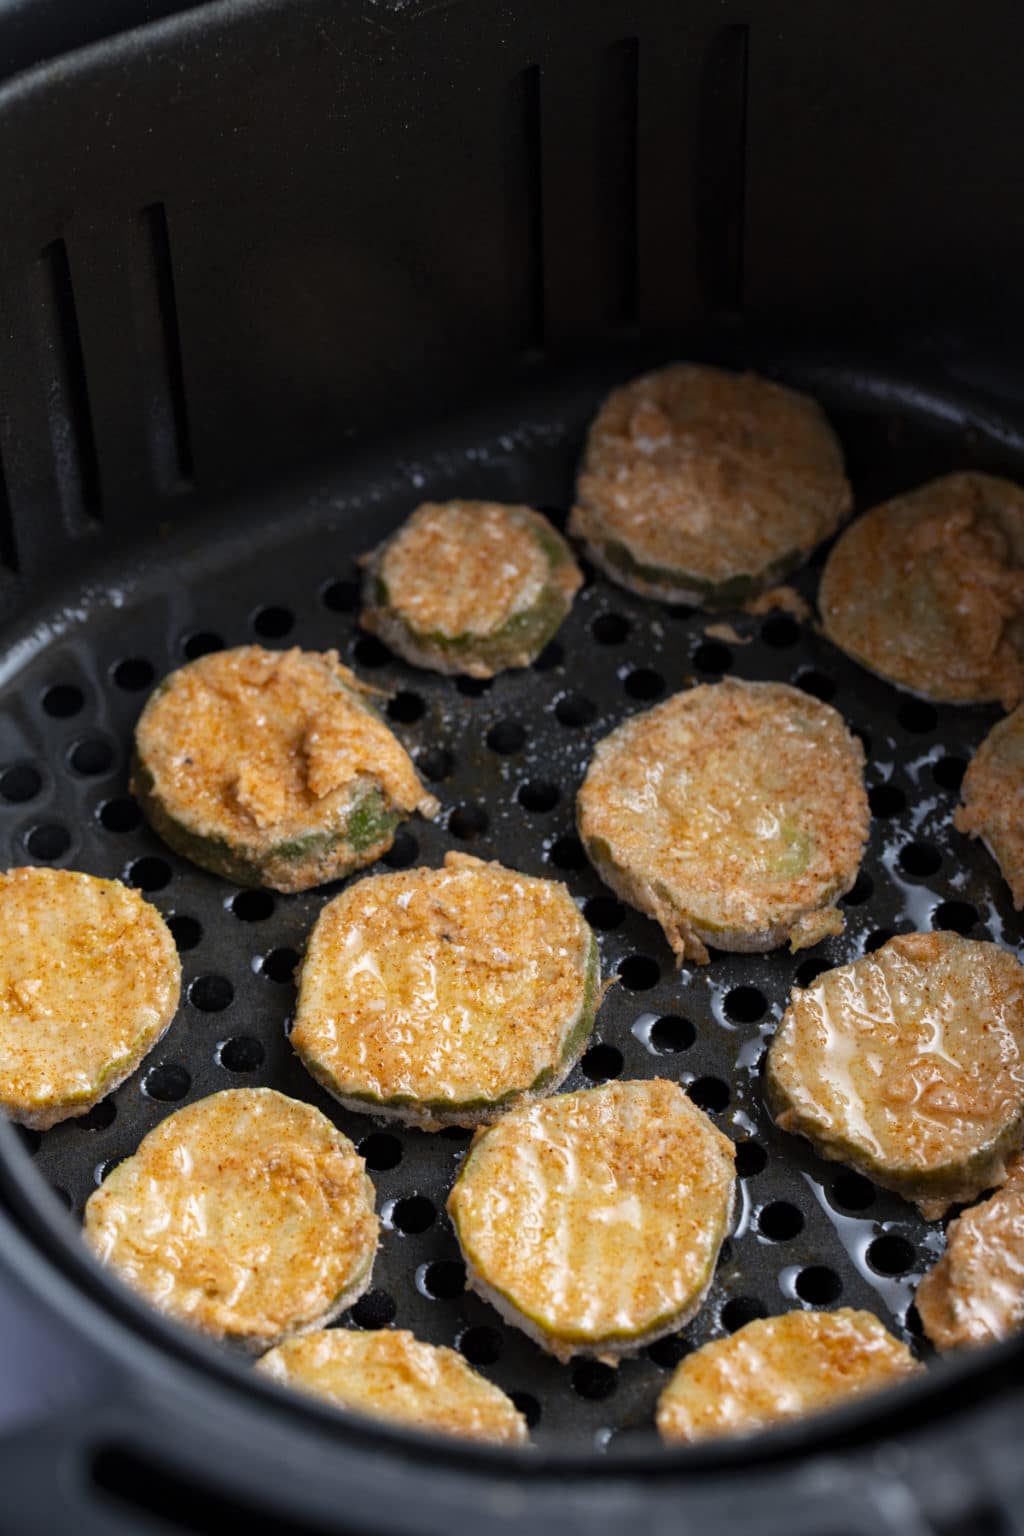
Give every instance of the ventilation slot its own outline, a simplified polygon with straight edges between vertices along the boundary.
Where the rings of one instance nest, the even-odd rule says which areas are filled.
[[[137,224],[137,259],[134,265],[133,301],[139,349],[148,384],[146,427],[154,481],[158,489],[166,494],[183,491],[192,485],[193,467],[187,415],[182,358],[168,228],[164,205],[154,204],[143,209]]]
[[[17,572],[18,568],[17,548],[14,534],[12,510],[10,504],[3,461],[0,456],[0,565],[12,572]]]
[[[637,319],[637,196],[638,41],[632,37],[620,40],[607,51],[603,94],[606,109],[602,122],[605,139],[601,146],[602,177],[611,214],[609,249],[611,259],[609,321],[612,327],[634,327]]]
[[[514,78],[510,89],[507,176],[508,198],[508,221],[507,244],[514,311],[518,313],[521,344],[527,350],[543,349],[545,333],[543,190],[541,123],[541,74],[538,66],[531,66]]]
[[[698,256],[700,279],[708,308],[720,314],[739,314],[743,306],[743,252],[746,158],[746,131],[749,28],[745,25],[730,25],[719,30],[711,42],[705,63],[701,91],[699,125],[698,206]]]
[[[68,523],[72,529],[84,519],[99,519],[101,506],[99,471],[76,306],[66,245],[59,239],[45,248],[37,265],[38,309],[41,344],[51,373],[47,383],[49,429],[59,489]]]

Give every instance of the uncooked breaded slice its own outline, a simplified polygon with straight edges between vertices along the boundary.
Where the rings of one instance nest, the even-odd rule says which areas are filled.
[[[765,1095],[779,1127],[806,1136],[824,1156],[851,1164],[878,1183],[916,1201],[926,1216],[937,1216],[952,1201],[967,1201],[999,1182],[1024,1133],[1024,969],[1010,951],[947,931],[898,936],[859,960],[822,974],[806,990],[796,988],[768,1051]]]
[[[338,1406],[398,1424],[491,1443],[524,1444],[529,1440],[526,1421],[506,1394],[474,1370],[453,1350],[421,1342],[404,1330],[357,1331],[339,1328],[317,1332],[279,1345],[259,1360],[257,1368],[279,1383],[324,1398]]]
[[[583,578],[566,541],[542,515],[527,506],[459,500],[424,504],[368,560],[361,623],[412,664],[438,671],[487,678],[502,670],[529,666],[566,617]]]
[[[592,864],[618,895],[659,922],[677,957],[707,962],[707,945],[731,951],[767,951],[788,941],[795,950],[843,929],[835,903],[855,882],[869,825],[862,747],[833,708],[785,684],[728,681],[678,694],[649,711],[632,717],[598,744],[577,799],[578,830]]]
[[[1010,1167],[1006,1183],[987,1200],[964,1212],[946,1228],[946,1252],[919,1283],[915,1300],[926,1334],[940,1350],[977,1346],[1007,1338],[1024,1328],[1024,1162],[1018,1157]]]
[[[853,506],[841,448],[821,408],[811,398],[757,376],[680,362],[643,376],[615,390],[603,404],[589,431],[569,532],[585,541],[587,555],[613,580],[638,593],[667,601],[717,607],[736,606],[797,568],[817,544],[834,533]]]
[[[144,1138],[135,1154],[117,1165],[86,1203],[84,1236],[99,1258],[159,1307],[207,1334],[232,1340],[256,1353],[288,1337],[325,1326],[358,1298],[369,1284],[378,1237],[373,1188],[352,1143],[320,1111],[267,1088],[222,1091],[172,1113]]]
[[[959,831],[982,840],[998,863],[1011,892],[1014,904],[1018,910],[1024,907],[1024,706],[996,725],[978,748],[964,777],[962,788],[963,806],[954,813],[954,823]]]
[[[415,810],[432,817],[438,804],[423,788],[403,747],[370,705],[363,688],[334,652],[270,651],[253,645],[206,655],[170,674],[150,697],[136,728],[132,787],[150,823],[169,846],[202,867],[242,885],[296,892],[338,878],[372,862],[391,847],[398,821]]]
[[[133,1073],[171,1023],[179,1000],[181,971],[174,940],[160,913],[136,892],[117,882],[61,869],[19,868],[0,875],[0,1106],[21,1124],[43,1131],[65,1118],[82,1115]]]
[[[470,1285],[511,1322],[562,1361],[580,1353],[612,1362],[685,1325],[698,1311],[710,1285],[721,1245],[731,1226],[735,1182],[733,1145],[674,1083],[659,1080],[614,1082],[591,1090],[558,1096],[513,1110],[490,1129],[478,1133],[449,1198],[448,1207],[467,1266]]]
[[[846,1400],[890,1386],[922,1370],[909,1351],[870,1312],[843,1308],[833,1312],[799,1311],[752,1321],[728,1337],[707,1343],[683,1360],[659,1398],[656,1426],[667,1443],[689,1443],[723,1435],[748,1433],[834,1407]]]
[[[834,643],[879,675],[929,699],[951,702],[999,700],[1011,709],[1024,693],[1024,490],[1007,480],[972,472],[944,476],[867,512],[842,535],[829,556],[818,593],[824,631]]]
[[[310,939],[303,965],[291,1044],[313,1076],[347,1107],[396,1117],[432,1131],[446,1124],[474,1125],[489,1120],[516,1101],[556,1089],[582,1053],[601,996],[597,941],[563,884],[533,877],[461,854],[449,853],[442,869],[418,869],[367,878],[351,886],[322,910]]]

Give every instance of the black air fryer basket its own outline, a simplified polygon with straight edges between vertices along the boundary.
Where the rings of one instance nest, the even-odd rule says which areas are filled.
[[[965,5],[804,0],[191,0],[0,0],[0,848],[4,864],[57,864],[130,880],[172,920],[186,980],[180,1015],[144,1068],[87,1116],[41,1136],[0,1125],[0,1529],[20,1532],[225,1531],[448,1536],[450,1532],[990,1536],[1024,1530],[1019,1344],[940,1362],[906,1388],[755,1439],[669,1453],[651,1433],[656,1395],[687,1348],[790,1306],[865,1306],[927,1357],[911,1301],[942,1240],[908,1204],[773,1130],[762,1103],[760,1063],[792,984],[911,928],[941,926],[1019,947],[1021,926],[988,854],[949,830],[964,763],[999,711],[931,706],[880,683],[788,615],[730,615],[739,644],[706,634],[707,615],[642,601],[591,576],[567,624],[533,667],[484,684],[412,670],[357,628],[357,557],[424,499],[471,496],[530,502],[564,522],[585,425],[606,389],[642,368],[681,356],[757,368],[817,395],[840,431],[860,508],[956,467],[1024,475],[1022,15],[1004,0]],[[468,1138],[379,1125],[334,1106],[298,1065],[287,1040],[295,963],[325,894],[241,893],[173,856],[144,825],[126,784],[130,730],[153,681],[190,656],[249,640],[337,650],[389,694],[388,715],[445,808],[436,824],[408,823],[384,863],[399,868],[463,848],[566,881],[600,935],[605,969],[621,974],[570,1088],[619,1076],[674,1076],[738,1144],[742,1212],[705,1307],[686,1332],[621,1365],[557,1364],[468,1292],[443,1202]],[[373,1287],[341,1325],[402,1326],[464,1355],[515,1397],[534,1429],[528,1456],[400,1433],[285,1395],[233,1356],[169,1323],[98,1270],[76,1232],[95,1182],[174,1106],[244,1083],[272,1085],[324,1109],[361,1146],[385,1226]],[[655,925],[617,903],[588,867],[573,829],[573,798],[594,743],[618,721],[688,682],[727,675],[793,681],[839,708],[867,745],[873,833],[841,935],[802,955],[724,956],[678,973]],[[821,557],[796,582],[813,599]]]

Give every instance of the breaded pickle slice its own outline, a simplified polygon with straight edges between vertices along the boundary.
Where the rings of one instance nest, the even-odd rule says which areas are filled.
[[[319,1111],[268,1088],[225,1090],[173,1112],[144,1138],[135,1154],[117,1165],[86,1203],[84,1235],[100,1259],[162,1309],[207,1334],[232,1340],[257,1353],[288,1337],[323,1327],[363,1294],[369,1283],[378,1237],[373,1188],[352,1143]]]
[[[578,1353],[614,1361],[685,1325],[697,1313],[709,1288],[722,1242],[730,1230],[735,1189],[734,1152],[732,1144],[673,1082],[658,1080],[616,1081],[595,1089],[558,1096],[515,1109],[488,1130],[478,1132],[447,1205],[466,1261],[470,1285],[507,1319],[562,1361]]]
[[[916,1295],[917,1308],[928,1337],[941,1350],[978,1346],[1004,1339],[1024,1328],[1024,1164],[1019,1158],[1012,1164],[1005,1184],[988,1199],[962,1213],[946,1230],[946,1252],[920,1282]]]
[[[472,1125],[490,1119],[512,1103],[556,1089],[578,1059],[592,1027],[601,994],[598,944],[564,885],[451,852],[440,870],[424,868],[366,878],[348,888],[322,909],[306,950],[291,1043],[312,1075],[347,1107],[386,1114],[434,1130],[446,1124]]]
[[[529,1440],[526,1421],[505,1393],[470,1367],[456,1351],[418,1341],[409,1331],[389,1329],[365,1332],[338,1328],[320,1331],[281,1344],[262,1357],[257,1368],[281,1384],[327,1399],[337,1406],[397,1424],[493,1443],[524,1444]]]
[[[970,471],[941,477],[869,511],[846,530],[830,554],[820,583],[819,604],[824,630],[833,642],[880,676],[935,701],[960,702],[999,700],[1010,709],[1024,693],[1024,490],[1006,479]]]
[[[727,1338],[711,1341],[683,1359],[659,1399],[656,1426],[667,1443],[689,1443],[723,1435],[748,1433],[828,1409],[862,1394],[874,1392],[922,1371],[905,1345],[892,1336],[871,1312],[844,1308],[829,1312],[795,1310],[782,1315],[751,1321]]]
[[[970,1200],[1003,1178],[1007,1158],[1017,1150],[1024,1133],[1024,968],[1011,953],[991,943],[973,941],[942,931],[894,937],[874,953],[822,974],[806,990],[796,988],[767,1054],[766,1093],[769,1107],[781,1129],[805,1135],[825,1157],[849,1163],[879,1183],[917,1202],[926,1216],[938,1215],[950,1202]]]
[[[43,1131],[63,1119],[82,1115],[128,1077],[167,1030],[179,1001],[181,970],[173,937],[158,910],[122,883],[62,869],[19,868],[0,875],[0,1106],[19,1123]]]
[[[707,945],[734,951],[765,951],[789,941],[794,950],[842,930],[842,919],[834,904],[855,882],[869,825],[862,747],[833,708],[785,684],[727,681],[677,694],[649,711],[630,718],[598,744],[577,799],[578,830],[592,864],[618,895],[659,922],[677,958],[707,962]]]
[[[978,748],[965,775],[961,791],[964,804],[954,813],[954,823],[959,831],[982,840],[997,862],[1010,889],[1015,908],[1024,908],[1024,706],[996,725]]]
[[[136,727],[132,788],[154,830],[175,850],[202,867],[242,885],[297,892],[343,876],[374,861],[391,846],[398,823],[414,810],[434,816],[438,803],[424,790],[403,747],[370,705],[359,682],[333,652],[271,651],[253,645],[206,655],[170,674],[150,697]]]
[[[820,407],[811,398],[752,374],[741,374],[680,362],[638,378],[615,390],[605,401],[589,430],[569,532],[585,542],[587,554],[611,579],[636,592],[666,601],[715,607],[738,606],[755,593],[780,581],[840,526],[853,504],[840,445]]]
[[[420,505],[402,527],[369,558],[361,623],[412,664],[444,673],[462,673],[485,679],[504,669],[528,667],[565,619],[583,579],[567,542],[543,516],[527,506],[460,500]]]

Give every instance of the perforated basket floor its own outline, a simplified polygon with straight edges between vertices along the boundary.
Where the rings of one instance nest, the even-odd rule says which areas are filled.
[[[911,1302],[917,1277],[941,1248],[941,1233],[902,1201],[774,1130],[764,1112],[759,1073],[765,1046],[794,982],[863,952],[894,932],[939,925],[1016,946],[1020,928],[990,857],[950,828],[964,762],[1000,711],[931,707],[872,678],[813,631],[785,616],[732,616],[741,645],[707,637],[708,616],[642,601],[592,576],[560,634],[532,669],[482,684],[412,670],[358,630],[355,558],[425,497],[480,496],[532,502],[563,522],[584,425],[610,376],[605,371],[453,427],[449,434],[307,487],[170,535],[150,556],[113,568],[74,598],[39,609],[5,649],[0,727],[0,847],[5,863],[55,863],[133,882],[170,918],[183,958],[185,989],[177,1020],[143,1069],[85,1118],[27,1138],[38,1168],[78,1214],[103,1173],[174,1107],[231,1085],[266,1084],[318,1105],[360,1145],[377,1188],[384,1232],[372,1288],[340,1326],[403,1325],[433,1343],[453,1344],[521,1403],[540,1442],[605,1449],[651,1427],[656,1394],[685,1350],[757,1316],[804,1304],[865,1306],[918,1348]],[[155,678],[203,650],[250,641],[338,650],[366,680],[392,692],[389,715],[445,809],[436,824],[407,823],[386,864],[438,863],[453,846],[566,882],[600,936],[604,970],[622,977],[602,1006],[593,1043],[567,1086],[655,1074],[677,1078],[737,1143],[742,1201],[708,1301],[690,1328],[613,1370],[593,1362],[559,1365],[468,1293],[444,1202],[469,1133],[397,1130],[340,1110],[309,1078],[287,1044],[295,962],[329,889],[290,897],[234,889],[172,855],[146,827],[126,789],[130,730]],[[873,825],[860,879],[845,902],[846,932],[797,957],[713,955],[710,966],[676,971],[658,928],[614,899],[587,865],[573,827],[573,799],[595,742],[626,716],[693,682],[728,675],[791,681],[835,705],[866,742]],[[1013,454],[946,402],[818,369],[811,382],[841,430],[860,507],[955,466],[1013,467]],[[796,583],[813,595],[821,555]]]

